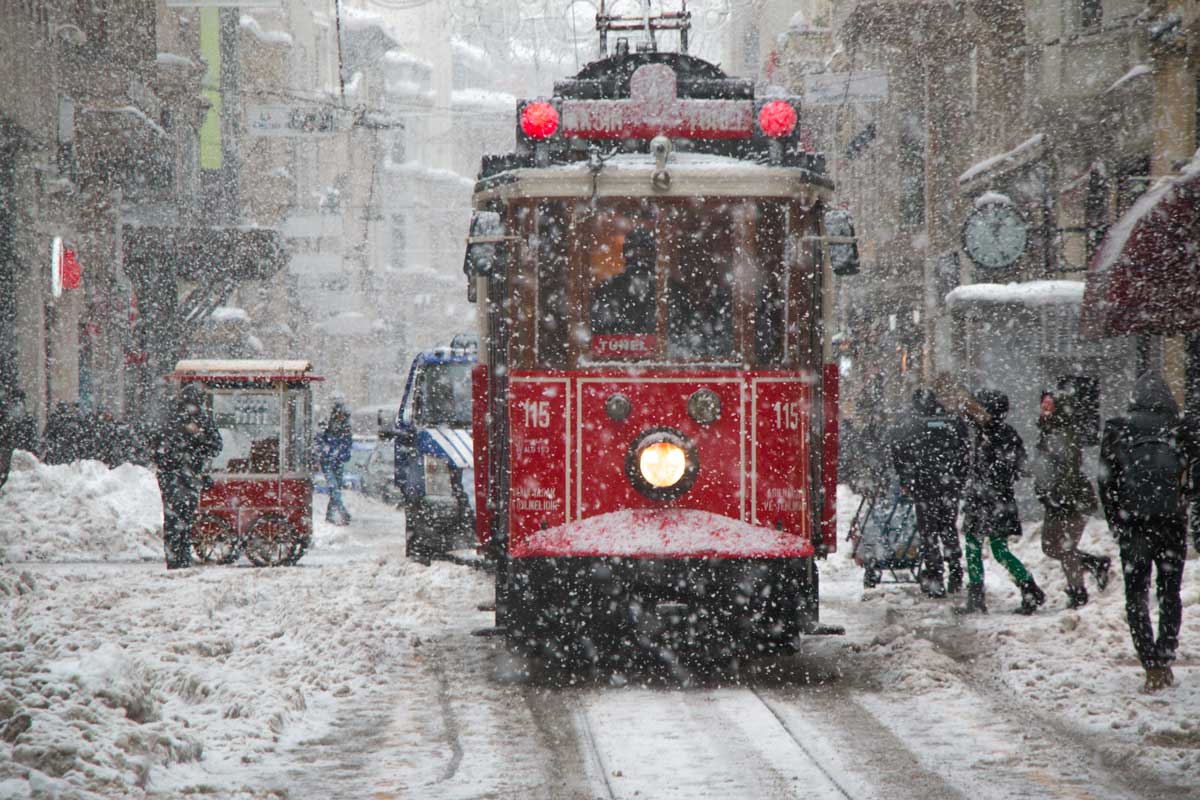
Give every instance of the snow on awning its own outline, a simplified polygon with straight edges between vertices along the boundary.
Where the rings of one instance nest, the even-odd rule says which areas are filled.
[[[186,359],[177,362],[173,376],[177,378],[195,376],[199,377],[226,376],[275,376],[295,378],[307,377],[312,368],[311,362],[304,360],[254,359]]]
[[[265,30],[256,18],[248,14],[242,14],[239,19],[239,27],[250,33],[261,42],[268,44],[290,46],[294,43],[292,35],[285,31]]]
[[[1102,243],[1089,264],[1086,299],[1082,311],[1081,328],[1088,339],[1142,332],[1167,335],[1200,329],[1200,150],[1178,175],[1164,177],[1138,199],[1107,232]]]
[[[515,96],[507,93],[480,89],[471,89],[452,90],[450,99],[451,105],[455,110],[472,110],[496,113],[514,113],[517,106],[517,100]]]
[[[1054,280],[1036,280],[1027,282],[1002,284],[980,283],[957,287],[946,295],[945,302],[948,308],[1004,304],[1037,307],[1056,305],[1079,305],[1082,301],[1085,285],[1082,281]]]
[[[250,316],[243,308],[230,306],[219,306],[214,308],[210,315],[210,319],[216,322],[250,322]]]
[[[973,165],[961,174],[958,179],[960,184],[966,184],[986,173],[998,172],[1006,172],[1035,160],[1041,156],[1046,138],[1045,134],[1039,133],[1030,137],[1009,151],[987,158]]]

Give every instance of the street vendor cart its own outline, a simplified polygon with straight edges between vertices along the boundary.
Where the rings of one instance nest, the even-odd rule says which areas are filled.
[[[311,383],[322,379],[311,374],[311,363],[301,360],[180,360],[168,380],[203,385],[209,407],[224,443],[211,465],[210,478],[202,492],[197,520],[193,529],[193,549],[197,560],[208,563],[232,564],[243,554],[257,567],[297,564],[312,540],[312,474],[310,444],[312,425]]]

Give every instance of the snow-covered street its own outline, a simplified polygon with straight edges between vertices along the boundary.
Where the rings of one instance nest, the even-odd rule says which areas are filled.
[[[10,798],[483,798],[1069,797],[1074,798],[1193,798],[1200,765],[1200,583],[1193,558],[1185,580],[1185,620],[1175,689],[1146,697],[1125,625],[1119,581],[1078,612],[1065,610],[1061,576],[1048,568],[1031,531],[1015,547],[1051,595],[1046,608],[1030,619],[1007,613],[1018,595],[988,563],[990,616],[963,619],[904,584],[862,592],[860,570],[841,552],[823,566],[824,621],[847,626],[847,636],[809,640],[801,655],[752,664],[737,674],[698,676],[685,683],[644,673],[528,679],[496,639],[471,635],[491,623],[489,574],[443,561],[424,568],[403,559],[403,515],[379,503],[351,493],[349,527],[318,525],[313,548],[295,568],[209,567],[166,573],[152,526],[136,526],[157,512],[151,474],[133,467],[112,473],[92,463],[52,468],[21,461],[0,497],[0,546],[7,554],[0,581],[0,797]],[[63,518],[87,529],[90,553],[57,544]],[[1085,542],[1115,556],[1101,522],[1092,520]],[[36,505],[54,482],[75,488],[70,499]],[[114,509],[104,527],[83,522],[98,506]],[[844,528],[856,499],[844,490],[839,505]],[[13,522],[13,502],[44,511]]]

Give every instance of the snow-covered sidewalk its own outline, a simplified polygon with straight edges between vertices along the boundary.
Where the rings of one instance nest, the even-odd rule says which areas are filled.
[[[1099,592],[1089,576],[1090,604],[1076,611],[1066,609],[1065,580],[1058,564],[1042,555],[1038,523],[1025,524],[1025,536],[1009,545],[1047,593],[1047,604],[1029,618],[1011,613],[1020,603],[1019,591],[985,549],[985,576],[989,615],[961,617],[950,609],[965,602],[965,596],[935,602],[922,596],[915,585],[884,585],[864,592],[861,572],[850,559],[845,536],[859,499],[844,486],[839,489],[840,552],[829,559],[822,574],[823,603],[845,612],[851,651],[841,664],[848,671],[878,665],[878,677],[896,694],[944,708],[949,717],[962,707],[961,700],[973,692],[1011,711],[1013,718],[1036,718],[1095,751],[1100,762],[1124,765],[1134,774],[1180,786],[1195,785],[1200,771],[1200,563],[1193,552],[1186,564],[1183,593],[1184,617],[1173,688],[1150,696],[1139,692],[1144,680],[1125,621],[1123,585],[1117,548],[1102,518],[1090,519],[1080,547],[1113,558],[1112,578],[1106,591]]]
[[[518,687],[507,681],[497,640],[471,637],[470,630],[489,624],[490,576],[452,563],[417,566],[403,559],[403,514],[350,492],[351,526],[333,527],[320,522],[324,499],[317,498],[315,543],[298,567],[289,568],[207,567],[168,573],[162,565],[153,477],[145,470],[84,464],[56,468],[24,462],[0,494],[0,709],[0,797],[6,800],[209,797],[563,797],[562,785],[592,785],[570,772],[570,720],[545,716],[570,708],[574,694]],[[1200,767],[1200,563],[1188,561],[1177,687],[1149,697],[1138,692],[1142,681],[1124,620],[1120,576],[1081,611],[1066,611],[1061,571],[1045,560],[1032,530],[1013,547],[1050,595],[1047,607],[1031,618],[1012,615],[1018,595],[990,558],[987,562],[989,616],[961,618],[949,610],[958,600],[928,601],[912,586],[886,585],[866,592],[843,539],[857,499],[843,488],[839,496],[842,550],[822,565],[823,619],[847,627],[847,637],[809,640],[792,668],[800,678],[758,677],[752,669],[719,693],[661,686],[591,687],[580,701],[607,729],[623,796],[683,797],[688,782],[674,770],[633,769],[637,758],[688,768],[685,747],[658,737],[652,754],[610,739],[670,713],[694,722],[748,702],[738,683],[760,692],[792,723],[822,733],[822,747],[851,765],[873,765],[871,749],[890,741],[884,762],[929,777],[925,797],[1001,798],[1044,785],[1046,795],[1187,797]],[[739,740],[764,752],[689,766],[732,787],[750,766],[790,750],[767,729]],[[1087,549],[1117,555],[1102,523],[1093,519],[1084,538]],[[850,786],[880,787],[864,767],[844,783]],[[773,797],[796,796],[791,781]]]
[[[325,735],[341,707],[389,682],[393,665],[413,660],[422,639],[440,634],[456,614],[480,625],[474,605],[490,596],[481,574],[445,563],[422,568],[403,559],[403,516],[393,509],[348,492],[355,528],[337,528],[318,521],[311,553],[295,568],[204,567],[169,573],[163,569],[160,540],[149,509],[158,503],[152,475],[133,466],[111,471],[89,462],[65,467],[27,466],[0,493],[0,539],[10,562],[0,567],[0,798],[77,798],[176,797],[189,792],[224,798],[287,796],[282,753],[307,738]],[[51,504],[45,494],[54,483],[72,497]],[[71,520],[83,524],[79,538],[70,537]],[[109,518],[88,517],[99,509],[113,512]],[[19,519],[8,512],[17,503],[24,509]]]

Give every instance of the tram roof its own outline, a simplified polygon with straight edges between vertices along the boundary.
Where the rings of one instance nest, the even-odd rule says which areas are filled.
[[[519,167],[491,175],[476,183],[475,202],[497,199],[519,199],[525,197],[650,197],[749,197],[796,198],[809,205],[830,198],[833,184],[825,177],[800,167],[766,165],[726,156],[711,154],[675,152],[666,161],[666,170],[671,176],[670,186],[664,190],[655,188],[652,178],[657,170],[654,156],[644,153],[624,153],[609,158],[595,177],[587,161],[536,167]]]

